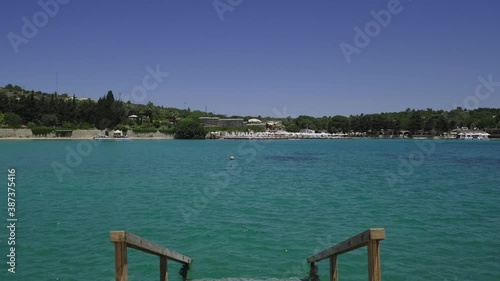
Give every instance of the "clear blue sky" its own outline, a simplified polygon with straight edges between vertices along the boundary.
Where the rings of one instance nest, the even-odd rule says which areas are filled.
[[[59,7],[59,11],[26,42],[19,43],[17,55],[8,36],[10,32],[23,36],[23,16],[33,23],[33,17],[38,15],[38,24],[43,25],[42,7],[36,1],[1,1],[0,34],[0,84],[18,84],[26,88],[51,92],[56,91],[56,72],[59,77],[59,92],[97,99],[109,90],[128,95],[135,86],[141,86],[149,66],[170,74],[163,82],[149,90],[143,103],[151,102],[164,106],[205,110],[232,115],[274,116],[278,114],[324,116],[399,111],[409,108],[450,109],[474,94],[480,76],[492,75],[494,81],[500,81],[500,0],[439,0],[400,0],[399,13],[391,15],[391,21],[357,54],[353,54],[349,64],[339,46],[343,42],[354,46],[355,26],[363,28],[374,19],[370,12],[386,9],[390,0],[315,0],[243,0],[220,18],[211,0],[178,0],[122,1],[73,0]],[[500,85],[488,98],[479,100],[479,107],[500,107]]]

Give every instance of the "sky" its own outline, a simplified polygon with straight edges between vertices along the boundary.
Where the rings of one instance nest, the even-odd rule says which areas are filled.
[[[402,111],[408,108],[423,109],[427,108],[449,110],[459,106],[471,109],[479,107],[500,107],[500,1],[494,0],[314,0],[136,0],[57,0],[23,1],[6,0],[0,2],[0,85],[16,84],[28,89],[72,94],[97,99],[111,90],[120,99],[137,103],[152,102],[157,105],[213,112],[218,114],[280,117],[304,115],[327,116]]]

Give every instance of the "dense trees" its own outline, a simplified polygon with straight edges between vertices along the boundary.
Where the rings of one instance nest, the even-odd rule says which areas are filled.
[[[48,127],[62,127],[70,129],[88,129],[92,128],[105,129],[119,128],[145,132],[162,131],[175,131],[180,138],[196,138],[204,136],[204,130],[198,119],[203,116],[227,117],[190,109],[180,109],[157,106],[150,102],[146,104],[134,104],[117,100],[111,91],[96,101],[88,99],[81,99],[65,94],[48,94],[37,91],[27,91],[16,85],[9,84],[4,88],[0,88],[0,127],[18,128],[27,124],[30,128],[43,126]],[[347,117],[339,115],[318,117],[301,115],[296,118],[289,117],[285,118],[257,117],[262,120],[281,120],[287,131],[294,132],[307,128],[312,130],[333,132],[373,132],[407,130],[413,134],[424,133],[436,133],[445,132],[458,127],[481,128],[498,128],[500,124],[500,109],[486,108],[467,110],[460,107],[450,111],[426,109],[422,110],[413,110],[409,108],[404,111],[387,113],[351,115]],[[240,118],[251,119],[252,115]],[[137,115],[133,118],[127,118],[131,115]]]
[[[469,111],[461,108],[458,108],[447,112],[442,110],[435,111],[431,109],[421,110],[417,110],[407,109],[406,111],[389,113],[352,115],[348,117],[337,115],[330,117],[323,117],[317,118],[301,115],[294,119],[289,117],[281,119],[286,128],[293,128],[293,131],[306,128],[317,130],[324,130],[331,133],[338,132],[347,132],[351,131],[362,132],[372,132],[408,130],[413,134],[424,133],[442,133],[458,127],[481,128],[498,128],[500,125],[500,109],[488,108],[481,108]]]
[[[20,116],[14,113],[9,112],[4,114],[3,120],[8,127],[13,128],[18,128],[21,126],[22,122],[22,120]]]
[[[328,124],[327,130],[332,133],[346,131],[344,132],[350,131],[351,126],[348,118],[344,116],[338,115],[336,115],[329,119]]]
[[[54,114],[43,114],[41,118],[41,123],[43,126],[47,126],[51,127],[56,126],[59,124],[59,121],[56,115]]]
[[[7,96],[7,93],[0,93],[0,99],[2,106],[0,106],[0,112],[17,114],[21,119],[22,124],[33,123],[37,125],[50,126],[61,126],[66,123],[70,123],[74,124],[86,122],[93,122],[95,118],[94,112],[88,112],[78,107],[80,106],[83,108],[95,107],[95,102],[89,101],[77,104],[75,98],[63,97],[57,94],[37,96],[33,93]]]
[[[95,127],[101,130],[108,128],[114,128],[123,121],[127,118],[127,113],[121,101],[116,101],[112,92],[113,91],[109,91],[106,96],[99,99],[95,108],[95,117],[94,121]]]
[[[81,125],[87,128],[89,123],[100,129],[109,128],[113,128],[125,119],[127,113],[121,101],[116,101],[111,90],[105,97],[101,98],[96,102],[88,99],[82,100],[77,100],[75,96],[71,97],[67,95],[49,94],[37,94],[33,91],[15,91],[19,86],[8,85],[3,91],[0,91],[0,113],[9,113],[8,118],[3,121],[4,125],[10,127],[18,121],[13,114],[21,119],[20,123],[26,125],[30,123],[36,126],[47,126],[54,127],[61,126],[78,128]],[[8,91],[9,87],[13,91]]]
[[[205,134],[206,134],[203,126],[199,121],[198,119],[189,118],[185,118],[181,120],[178,123],[175,127],[174,131],[176,135],[177,138],[184,139],[200,139],[205,138]]]
[[[74,96],[70,96],[66,94],[50,94],[32,91],[27,91],[18,86],[9,85],[4,88],[0,88],[0,127],[18,128],[24,125],[37,130],[43,127],[51,128],[78,129],[112,129],[119,128],[125,130],[133,130],[139,132],[154,132],[158,130],[165,132],[171,132],[176,131],[181,138],[197,138],[205,136],[203,127],[198,120],[200,116],[211,116],[226,117],[223,115],[207,114],[198,110],[191,111],[191,109],[182,110],[174,108],[168,108],[157,106],[150,102],[146,105],[140,104],[124,103],[120,100],[116,100],[114,94],[110,91],[104,96],[95,101],[88,99],[78,99]],[[137,117],[128,118],[131,114]]]

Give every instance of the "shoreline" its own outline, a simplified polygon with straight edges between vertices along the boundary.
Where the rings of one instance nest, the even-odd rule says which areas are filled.
[[[117,139],[112,138],[105,140],[96,140],[92,138],[78,137],[0,137],[0,141],[18,141],[41,140],[48,140],[52,141],[65,140],[79,140],[77,141],[85,140],[105,142],[109,141],[109,142],[133,140],[183,140],[181,139],[176,139],[170,136],[163,137],[129,137],[125,139],[115,138]],[[437,140],[444,141],[463,140],[456,138],[439,138],[435,139],[431,138],[426,139],[416,138],[417,139],[409,138],[375,138],[365,137],[350,137],[348,138],[281,138],[231,138],[209,139],[199,139],[202,140],[403,140],[412,141],[410,140],[423,141]],[[500,141],[500,138],[490,138],[486,140],[468,140],[471,141],[477,142],[484,141]]]
[[[205,139],[249,140],[295,140],[310,139],[333,140],[340,140],[351,139],[355,140],[362,139],[401,140],[458,140],[459,138],[440,137],[429,135],[416,135],[411,138],[404,137],[378,136],[358,136],[343,134],[306,134],[302,135],[293,133],[281,133],[277,134],[271,133],[258,133],[254,134],[242,133],[229,133],[225,133],[215,134],[214,133],[208,134]],[[0,129],[0,140],[63,140],[94,140],[94,137],[98,136],[102,133],[97,129],[89,130],[78,130],[72,131],[72,136],[57,136],[53,132],[44,136],[35,136],[30,129]],[[165,134],[158,131],[153,133],[142,133],[130,132],[125,139],[116,138],[111,137],[108,139],[95,141],[115,141],[138,140],[170,140],[175,139],[173,134]],[[495,134],[494,138],[490,136],[487,140],[500,140]]]
[[[0,141],[5,140],[56,140],[54,141],[61,140],[82,140],[103,141],[116,141],[137,140],[175,140],[173,139],[175,138],[166,136],[164,137],[129,137],[126,139],[118,139],[120,138],[115,139],[111,138],[108,140],[96,140],[92,138],[78,137],[0,137]]]

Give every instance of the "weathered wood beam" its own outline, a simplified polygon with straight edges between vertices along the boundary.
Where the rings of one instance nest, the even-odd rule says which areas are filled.
[[[115,271],[116,281],[127,281],[128,279],[128,275],[127,254],[127,246],[126,244],[122,242],[117,242],[119,243],[115,243]]]
[[[330,257],[330,281],[338,281],[338,261],[337,263],[338,256],[336,255],[334,255]]]
[[[192,259],[188,257],[153,242],[147,240],[128,232],[124,231],[110,231],[110,238],[111,242],[116,243],[126,243],[127,246],[132,248],[152,254],[160,256],[166,256],[167,258],[181,263],[188,264],[192,263]]]
[[[338,255],[358,248],[366,245],[371,240],[385,240],[385,229],[381,228],[371,228],[338,244],[309,257],[306,259],[309,263],[313,262],[317,262],[330,257],[334,255]]]
[[[377,240],[372,240],[368,242],[368,271],[369,281],[381,281],[381,273],[380,252],[379,241]]]
[[[168,261],[167,257],[163,256],[160,256],[160,281],[168,281]]]

